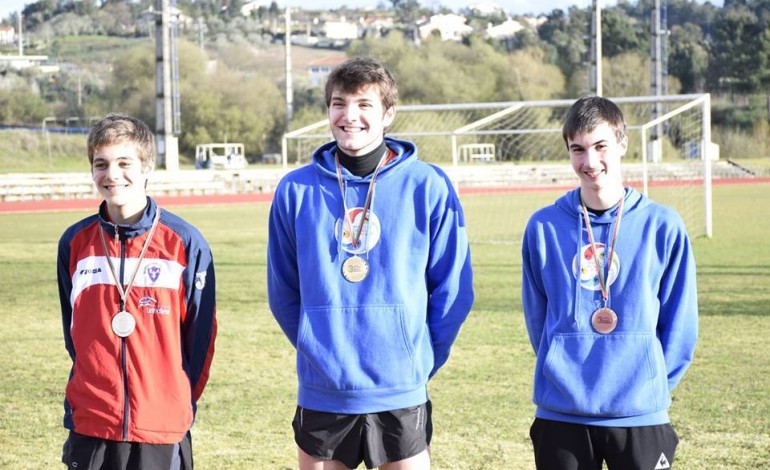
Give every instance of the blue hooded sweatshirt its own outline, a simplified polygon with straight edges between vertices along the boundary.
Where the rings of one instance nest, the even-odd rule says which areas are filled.
[[[338,180],[334,141],[324,145],[314,153],[311,164],[288,173],[278,185],[270,212],[267,263],[268,298],[271,311],[297,353],[298,405],[318,411],[354,414],[371,413],[420,405],[427,401],[427,382],[447,360],[451,346],[474,303],[469,247],[462,208],[448,176],[438,167],[419,161],[414,144],[386,138],[392,157],[376,175],[371,206],[358,243],[353,244],[344,213],[347,209],[354,233],[358,232],[372,175],[357,177],[341,167],[342,186]],[[370,273],[360,282],[350,282],[342,275],[342,263],[354,255],[365,259]]]
[[[544,419],[592,425],[624,427],[655,425],[669,423],[670,392],[676,387],[692,360],[698,333],[697,293],[694,258],[683,221],[673,209],[655,203],[632,188],[626,188],[620,225],[608,276],[603,253],[609,254],[618,211],[618,205],[600,215],[589,213],[590,224],[604,275],[610,283],[608,305],[617,315],[617,327],[608,334],[597,333],[592,327],[591,316],[603,304],[594,257],[581,208],[579,189],[572,190],[557,200],[555,204],[537,211],[527,224],[522,245],[523,266],[522,303],[528,334],[536,355],[533,402],[537,405],[536,416]]]

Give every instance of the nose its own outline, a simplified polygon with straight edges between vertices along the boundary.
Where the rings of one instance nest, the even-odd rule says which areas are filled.
[[[600,154],[597,150],[593,148],[589,148],[586,152],[586,161],[590,164],[592,165],[600,161]]]
[[[115,163],[110,163],[112,164],[109,164],[105,172],[108,177],[108,178],[113,179],[117,178],[121,171],[119,165]]]
[[[353,105],[348,105],[347,107],[346,105],[344,112],[345,118],[349,121],[357,121],[360,115],[360,112],[357,106]]]

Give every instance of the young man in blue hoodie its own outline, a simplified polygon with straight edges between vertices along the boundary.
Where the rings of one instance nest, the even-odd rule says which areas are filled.
[[[529,337],[536,355],[533,402],[537,405],[536,417],[530,431],[537,468],[552,470],[600,469],[604,461],[610,470],[650,470],[671,468],[678,439],[668,416],[671,394],[691,362],[698,336],[698,313],[694,258],[684,223],[673,209],[655,203],[635,190],[622,184],[620,162],[627,149],[626,122],[620,109],[610,100],[596,96],[579,99],[570,109],[563,125],[563,137],[581,186],[531,216],[524,233],[522,249],[523,262],[522,305]]]
[[[419,160],[415,144],[383,136],[395,119],[397,91],[392,74],[375,60],[354,57],[338,67],[330,74],[326,87],[329,124],[335,140],[318,148],[313,154],[311,164],[288,173],[277,187],[270,213],[267,264],[268,295],[271,312],[297,352],[298,404],[293,422],[300,470],[356,468],[363,461],[369,469],[426,469],[430,467],[431,409],[426,383],[447,360],[452,345],[471,308],[474,299],[469,248],[462,207],[447,175],[439,168]]]

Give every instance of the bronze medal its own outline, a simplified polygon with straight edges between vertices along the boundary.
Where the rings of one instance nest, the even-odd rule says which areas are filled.
[[[591,322],[594,330],[601,334],[609,334],[615,329],[618,323],[618,318],[615,312],[611,309],[607,307],[603,307],[596,310],[591,317]]]
[[[136,324],[136,320],[132,314],[124,310],[122,310],[112,318],[112,330],[118,337],[124,338],[130,335],[134,331]]]
[[[369,272],[369,267],[367,262],[362,258],[358,256],[354,256],[344,261],[342,265],[342,274],[345,279],[350,282],[359,282],[366,278]]]

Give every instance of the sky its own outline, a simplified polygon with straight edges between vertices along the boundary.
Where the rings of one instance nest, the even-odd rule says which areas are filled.
[[[591,6],[591,0],[470,0],[419,0],[420,5],[424,7],[444,6],[456,11],[474,3],[493,3],[500,6],[507,12],[511,14],[531,14],[548,13],[555,9],[565,9],[574,5],[585,7]],[[390,7],[392,3],[387,0],[313,0],[313,8],[324,9],[338,8],[342,6],[355,7],[375,7],[380,3]],[[24,5],[35,2],[28,0],[0,0],[0,19],[6,18],[12,13],[23,9]],[[308,0],[277,0],[279,7],[288,7],[307,6]],[[600,6],[615,4],[616,0],[600,0]],[[713,5],[722,5],[722,0],[710,0]]]

